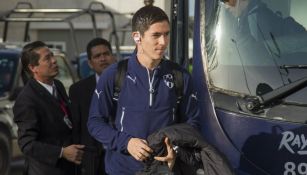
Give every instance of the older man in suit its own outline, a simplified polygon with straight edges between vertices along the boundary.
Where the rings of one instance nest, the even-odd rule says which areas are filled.
[[[82,159],[84,145],[78,145],[72,144],[72,127],[69,105],[69,101],[63,85],[60,81],[54,79],[58,73],[58,68],[56,59],[44,42],[36,41],[26,45],[23,49],[21,59],[23,70],[27,72],[31,77],[17,98],[13,108],[14,116],[14,120],[18,126],[18,142],[21,150],[24,154],[26,158],[25,163],[25,174],[30,175],[73,175],[75,172],[75,164],[80,164]]]
[[[88,132],[87,125],[89,110],[90,102],[96,86],[96,83],[104,70],[106,68],[111,64],[115,62],[115,58],[113,57],[110,43],[106,40],[102,38],[95,38],[89,42],[87,46],[88,63],[92,70],[96,73],[74,84],[70,87],[69,94],[72,104],[72,113],[74,126],[73,130],[76,143],[85,144],[85,152],[81,167],[81,175],[101,175],[105,174],[103,161],[104,157],[104,151],[101,144],[90,136]]]

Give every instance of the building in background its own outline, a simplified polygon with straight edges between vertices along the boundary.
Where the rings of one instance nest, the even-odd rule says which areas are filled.
[[[113,13],[118,41],[120,46],[128,46],[133,45],[133,41],[130,39],[131,25],[131,19],[134,12],[145,4],[153,4],[163,9],[170,9],[170,1],[166,0],[129,0],[125,1],[119,0],[103,0],[98,1],[84,0],[68,0],[64,1],[60,0],[53,0],[52,2],[47,0],[30,0],[26,2],[31,4],[32,8],[39,9],[87,9],[93,1],[97,3],[92,4],[91,8],[96,9],[104,9]],[[93,26],[90,15],[83,15],[72,20],[75,36],[76,46],[74,46],[74,41],[71,35],[70,26],[64,22],[31,22],[29,29],[27,40],[29,41],[40,40],[44,41],[52,47],[60,49],[66,53],[68,57],[72,60],[80,53],[85,51],[86,43],[94,37]],[[114,37],[114,33],[111,35],[113,31],[112,26],[112,22],[109,16],[100,14],[96,16],[95,14],[97,23],[97,35],[111,40],[112,46],[115,47],[116,40]],[[7,42],[23,42],[26,23],[24,22],[9,22],[7,33],[5,40]],[[1,0],[0,12],[0,16],[2,16],[11,10],[14,9],[19,1],[15,0],[6,1]],[[3,20],[0,24],[0,40],[3,40],[4,26]],[[23,2],[17,6],[19,8],[31,8],[29,4]],[[33,14],[32,17],[47,17],[47,14],[39,13],[41,14]],[[25,17],[30,14],[18,14],[16,15],[11,15],[11,17]],[[58,14],[54,13],[51,17],[61,17],[65,14]]]

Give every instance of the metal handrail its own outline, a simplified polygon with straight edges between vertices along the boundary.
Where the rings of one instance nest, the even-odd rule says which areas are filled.
[[[110,36],[110,42],[112,42],[112,38],[115,37],[115,43],[117,56],[120,57],[119,43],[116,28],[114,16],[112,12],[108,10],[105,10],[105,5],[101,2],[95,1],[90,3],[87,9],[37,9],[33,8],[32,4],[27,2],[21,2],[16,5],[14,9],[0,15],[0,21],[4,22],[3,40],[4,42],[7,40],[7,36],[8,26],[9,22],[26,22],[24,40],[24,42],[28,41],[28,37],[29,27],[30,22],[65,22],[69,25],[73,46],[75,51],[76,57],[80,53],[78,47],[76,36],[72,20],[83,15],[90,15],[93,26],[93,34],[96,38],[98,34],[97,29],[97,24],[95,15],[99,14],[102,15],[108,15],[111,21],[112,29]],[[48,14],[64,14],[67,16],[61,17],[34,17],[33,18],[34,14]],[[27,14],[27,17],[11,17],[12,14]],[[19,5],[28,5],[28,8],[20,8]],[[100,9],[94,8],[94,5],[100,5],[101,7]]]

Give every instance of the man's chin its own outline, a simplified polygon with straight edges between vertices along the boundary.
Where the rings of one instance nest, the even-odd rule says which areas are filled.
[[[55,72],[52,76],[54,78],[59,75],[59,71]]]
[[[157,56],[153,59],[155,60],[159,60],[163,59],[164,55],[165,54],[162,54]]]

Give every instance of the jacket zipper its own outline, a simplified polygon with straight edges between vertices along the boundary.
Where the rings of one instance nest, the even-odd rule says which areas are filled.
[[[120,130],[122,133],[123,129],[123,121],[125,113],[125,107],[122,107],[122,113],[120,121],[121,126],[121,130]]]
[[[153,85],[155,73],[155,69],[153,73],[152,80],[150,76],[150,71],[147,69],[149,84],[149,107],[153,106],[152,105],[153,95],[154,92]]]

